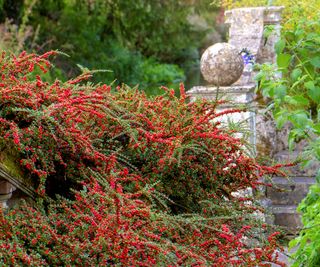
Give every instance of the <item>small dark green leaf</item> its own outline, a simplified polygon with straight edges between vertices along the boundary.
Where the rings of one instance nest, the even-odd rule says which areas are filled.
[[[320,68],[320,57],[318,56],[313,58],[310,60],[310,62],[314,67],[319,68]]]
[[[275,50],[277,54],[281,54],[283,51],[285,47],[285,40],[281,39],[275,44]]]
[[[309,104],[309,100],[301,95],[291,96],[286,95],[284,99],[286,103],[287,102],[289,104],[297,106],[308,106]]]
[[[306,82],[304,85],[308,90],[308,95],[314,102],[319,103],[320,103],[320,88],[316,86],[315,85],[313,81],[308,81],[310,82]]]
[[[291,130],[296,134],[294,135],[299,135],[300,138],[301,136],[304,132],[299,132],[306,128],[306,126],[310,125],[311,122],[306,112],[302,111],[298,111],[298,112],[289,116],[289,118],[290,120],[297,129]]]
[[[287,91],[287,87],[285,85],[281,85],[277,87],[274,90],[274,96],[281,99],[285,96]]]
[[[287,68],[289,66],[291,59],[291,55],[287,54],[284,54],[282,53],[277,56],[277,64],[279,68]]]
[[[269,97],[273,98],[275,95],[275,88],[274,87],[270,87],[268,93],[269,93]]]
[[[320,169],[319,169],[315,178],[318,184],[319,182],[320,184]]]
[[[294,82],[296,81],[301,77],[302,71],[300,68],[297,68],[293,70],[291,74],[291,78]]]

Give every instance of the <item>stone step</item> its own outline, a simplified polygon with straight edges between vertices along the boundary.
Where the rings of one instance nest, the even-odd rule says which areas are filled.
[[[315,177],[320,167],[320,161],[311,161],[308,166],[309,167],[303,167],[301,163],[299,165],[299,163],[291,167],[286,168],[286,172],[287,172],[289,176],[294,177]],[[277,153],[273,156],[273,158],[276,162],[283,163],[294,162],[298,160],[299,162],[301,159],[301,152],[305,149],[307,145],[307,141],[302,141],[298,144],[296,144],[296,151],[289,151],[287,150],[281,151]],[[284,143],[287,139],[288,131],[284,132],[282,137]]]
[[[315,183],[315,179],[308,177],[292,177],[286,178],[280,177],[276,177],[272,179],[274,186],[272,187],[266,187],[266,197],[271,200],[272,205],[297,205],[304,199],[308,192],[311,185]]]
[[[293,205],[273,205],[270,209],[270,210],[273,215],[273,223],[276,225],[283,227],[290,232],[297,232],[303,226],[301,222],[301,216],[297,211],[297,206]]]
[[[269,221],[276,225],[280,226],[286,229],[290,233],[295,234],[302,226],[301,219],[301,215],[297,211],[297,207],[301,201],[305,198],[308,193],[310,186],[315,183],[315,179],[313,177],[303,176],[296,176],[287,178],[281,177],[275,177],[272,179],[273,187],[266,187],[266,198],[269,200],[268,209],[272,215]]]

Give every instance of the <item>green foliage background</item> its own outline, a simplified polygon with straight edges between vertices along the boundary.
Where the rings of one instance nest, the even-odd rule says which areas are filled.
[[[201,46],[207,30],[194,29],[189,20],[189,16],[203,12],[215,14],[217,8],[210,6],[210,0],[193,3],[186,0],[182,1],[170,0],[164,1],[142,0],[133,1],[119,0],[112,1],[106,0],[22,0],[16,1],[8,0],[2,0],[0,6],[3,19],[11,20],[9,25],[15,24],[19,25],[18,29],[11,30],[12,39],[17,39],[17,44],[23,42],[23,46],[8,44],[6,48],[17,50],[26,49],[36,51],[40,53],[53,49],[58,49],[69,55],[69,58],[59,58],[55,63],[61,71],[50,76],[58,76],[62,79],[66,79],[82,73],[77,64],[90,69],[107,69],[111,72],[96,75],[94,81],[109,83],[115,80],[118,84],[125,83],[131,86],[139,84],[142,89],[150,88],[148,94],[157,94],[161,85],[177,88],[178,83],[186,80],[186,73],[191,66],[198,64],[198,50]],[[26,31],[30,26],[33,33],[27,36]],[[210,23],[213,21],[211,16]]]

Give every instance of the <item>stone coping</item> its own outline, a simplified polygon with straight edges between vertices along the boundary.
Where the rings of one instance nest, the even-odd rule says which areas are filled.
[[[290,174],[287,178],[285,177],[272,177],[271,179],[272,183],[279,185],[283,185],[300,184],[304,184],[311,185],[316,183],[315,178],[316,177],[304,176],[290,176]]]
[[[226,23],[229,23],[228,20],[231,16],[234,10],[244,11],[247,10],[265,10],[264,15],[264,20],[265,24],[271,24],[282,21],[281,20],[281,16],[277,15],[274,14],[276,13],[281,14],[281,13],[285,7],[283,6],[262,6],[258,7],[249,7],[237,8],[225,11],[226,21]]]
[[[188,96],[189,95],[198,95],[196,94],[205,95],[210,95],[218,90],[219,90],[219,93],[235,93],[242,94],[246,93],[253,92],[256,87],[256,86],[253,82],[252,84],[244,85],[240,85],[222,86],[218,87],[216,86],[195,86],[186,92]]]
[[[283,213],[290,214],[300,214],[297,211],[297,206],[295,205],[273,205],[270,209],[274,215],[275,214]]]
[[[22,179],[14,176],[9,173],[4,166],[0,163],[0,181],[4,180],[8,182],[11,185],[9,186],[14,188],[14,189],[18,188],[19,189],[29,196],[33,198],[37,195],[36,194],[35,190]]]

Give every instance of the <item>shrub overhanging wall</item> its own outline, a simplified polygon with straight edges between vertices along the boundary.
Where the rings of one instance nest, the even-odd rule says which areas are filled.
[[[0,261],[1,265],[38,266],[113,266],[180,266],[267,266],[268,262],[277,262],[275,233],[265,240],[265,226],[254,215],[256,211],[261,209],[251,198],[235,197],[230,193],[238,190],[257,186],[262,175],[279,174],[279,166],[270,167],[262,166],[245,154],[241,140],[235,137],[235,132],[222,127],[218,118],[227,113],[241,111],[237,110],[218,112],[216,108],[219,102],[203,101],[188,103],[182,85],[180,98],[175,98],[173,90],[167,90],[162,96],[147,98],[144,93],[128,88],[114,88],[100,84],[95,85],[86,81],[93,74],[85,71],[81,76],[63,83],[58,80],[51,84],[43,81],[40,76],[34,77],[33,73],[38,67],[45,73],[50,66],[49,57],[57,52],[49,52],[41,56],[23,53],[16,57],[3,52],[0,59],[1,76],[0,91],[0,132],[7,149],[14,151],[21,168],[35,180],[38,199],[33,203],[25,203],[0,215]],[[247,242],[254,239],[259,242]]]

